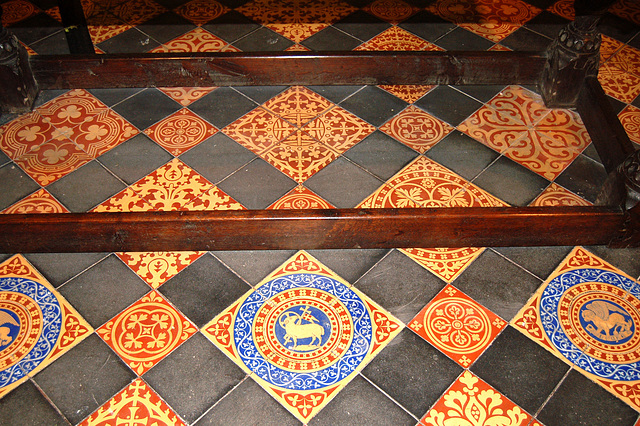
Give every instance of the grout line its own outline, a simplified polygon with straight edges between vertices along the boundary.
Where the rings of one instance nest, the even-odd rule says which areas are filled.
[[[493,247],[490,247],[486,248],[490,250],[493,252],[526,272],[530,275],[540,280],[541,284],[545,281],[547,277],[543,278],[538,276],[524,267],[520,265],[511,259],[496,250],[495,251]],[[556,269],[558,265],[554,268],[554,270]]]
[[[192,424],[196,424],[212,410],[224,399],[240,386],[247,380],[253,380],[251,379],[250,378],[250,374],[246,374],[244,378],[236,385],[233,387],[226,393],[222,396],[198,418],[192,422]],[[189,424],[186,421],[185,424]]]
[[[26,376],[28,377],[28,381],[32,383],[36,388],[38,391],[45,399],[55,410],[67,423],[67,424],[72,425],[72,424],[66,417],[62,412],[46,393],[37,383],[32,376]]]
[[[575,369],[570,364],[568,370],[562,378],[550,393],[549,395],[534,414],[533,416],[537,421],[537,418],[551,398],[553,397],[559,388],[566,379],[570,373]]]
[[[386,392],[379,387],[365,376],[362,372],[364,368],[357,374],[365,380],[394,403],[404,411],[410,415],[411,417],[419,422],[421,420],[418,418],[404,407],[404,406],[399,403]]]

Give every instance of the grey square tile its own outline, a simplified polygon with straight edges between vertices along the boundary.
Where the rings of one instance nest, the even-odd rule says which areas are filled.
[[[113,110],[124,117],[128,121],[139,129],[143,130],[175,112],[179,110],[181,106],[171,98],[155,88],[149,88],[142,91],[114,106]],[[153,108],[149,107],[153,104]]]
[[[639,29],[635,24],[625,19],[619,17],[608,12],[606,12],[602,17],[598,25],[598,28],[602,34],[606,35],[622,42],[626,43],[632,39],[638,33]]]
[[[570,21],[560,16],[545,10],[543,11],[525,24],[525,27],[535,32],[553,39],[558,36],[560,30],[564,28]]]
[[[435,44],[446,50],[482,51],[488,50],[494,43],[461,27],[457,27],[436,40]]]
[[[165,43],[196,28],[196,25],[182,17],[171,11],[159,15],[135,27],[141,32],[148,35],[155,41],[161,43]]]
[[[468,95],[482,103],[486,103],[506,88],[501,85],[464,85],[462,86],[450,86]]]
[[[561,246],[556,247],[500,247],[492,249],[501,254],[519,265],[544,281],[556,268],[565,257],[569,254],[571,247]]]
[[[410,162],[418,156],[418,153],[387,135],[377,130],[343,154],[346,157],[378,177],[386,181],[398,172]]]
[[[382,259],[389,251],[385,249],[364,249],[334,250],[326,249],[324,250],[312,250],[308,252],[319,260],[319,261],[339,275],[349,283],[354,283]]]
[[[10,162],[11,161],[10,159],[4,152],[0,151],[0,166],[4,165]]]
[[[594,254],[612,264],[616,267],[628,274],[635,279],[640,278],[640,248],[618,248],[614,249],[603,246],[591,246],[586,248]]]
[[[400,27],[428,41],[433,42],[440,38],[444,35],[455,29],[456,25],[437,16],[427,11],[424,10],[410,17],[410,18],[399,24]]]
[[[231,43],[255,31],[260,28],[260,25],[251,20],[239,12],[234,10],[233,10],[211,21],[203,26],[204,29],[223,39],[229,43]]]
[[[56,288],[67,282],[69,280],[106,257],[107,253],[30,253],[25,255],[28,261]]]
[[[61,55],[70,54],[68,42],[64,31],[59,31],[31,44],[29,47],[35,51],[38,55]]]
[[[273,97],[279,94],[288,88],[287,86],[240,86],[235,88],[233,89],[243,94],[251,99],[255,102],[259,104],[263,104],[264,103]]]
[[[453,126],[457,126],[479,108],[483,105],[480,102],[449,86],[438,86],[413,104],[417,106],[431,114],[445,121]]]
[[[277,268],[295,254],[295,250],[260,250],[258,251],[220,251],[212,252],[213,255],[239,276],[253,286],[261,282],[266,276]]]
[[[375,126],[380,126],[394,116],[401,112],[408,104],[391,94],[375,86],[365,86],[364,88],[340,103],[340,106]]]
[[[147,52],[161,45],[158,41],[154,40],[148,35],[133,27],[124,32],[96,45],[106,53],[142,53]]]
[[[361,10],[353,13],[333,24],[334,27],[346,33],[359,40],[364,41],[368,40],[379,34],[391,26],[389,23],[385,22],[374,16]]]
[[[499,43],[515,51],[536,51],[541,52],[545,51],[552,41],[552,39],[546,36],[537,33],[525,27],[521,27]]]
[[[34,103],[34,109],[43,105],[47,102],[63,94],[68,92],[68,90],[60,89],[56,89],[54,90],[41,90],[37,95],[36,99]]]
[[[111,255],[74,278],[59,288],[60,292],[94,328],[99,327],[150,291],[150,287],[146,284],[119,259],[115,255]]]
[[[562,174],[556,178],[555,182],[585,199],[593,203],[595,202],[607,177],[607,173],[602,165],[581,154],[565,170]]]
[[[245,376],[244,372],[239,368],[201,334],[197,333],[167,356],[144,375],[144,380],[173,408],[176,413],[190,424],[200,417],[222,397],[240,382]]]
[[[47,189],[50,193],[72,212],[85,212],[99,204],[120,191],[126,187],[123,183],[106,170],[101,164],[94,160],[86,164],[80,168],[49,185]]]
[[[7,425],[37,426],[44,425],[50,426],[65,425],[69,424],[65,418],[52,406],[46,398],[31,381],[27,381],[3,397],[0,407],[0,424]]]
[[[1,167],[0,168],[0,181],[2,184],[3,189],[0,193],[0,210],[3,210],[30,194],[40,189],[40,186],[14,163],[10,162]]]
[[[433,160],[449,169],[468,180],[472,180],[481,172],[500,156],[498,153],[464,134],[457,131],[453,131],[424,154]]]
[[[265,27],[261,27],[236,41],[232,44],[243,52],[281,51],[283,51],[294,44],[292,41]]]
[[[341,102],[362,88],[364,86],[330,86],[324,85],[322,86],[308,86],[308,88],[324,97],[332,102],[336,103],[336,104]]]
[[[351,51],[362,43],[362,41],[344,32],[340,31],[333,27],[330,26],[302,41],[300,44],[314,51]]]
[[[9,26],[9,30],[22,42],[27,45],[30,45],[51,35],[62,31],[62,24],[44,12],[40,12],[26,19],[20,21]]]
[[[141,133],[121,144],[99,157],[98,161],[114,174],[125,182],[130,185],[136,182],[143,177],[170,161],[174,157],[144,134]]]
[[[257,104],[231,88],[224,87],[217,89],[189,105],[189,109],[217,127],[221,129],[236,120],[255,108]]]
[[[145,90],[142,88],[112,88],[108,89],[92,89],[88,90],[89,92],[108,106],[111,107],[136,94],[142,90]]]

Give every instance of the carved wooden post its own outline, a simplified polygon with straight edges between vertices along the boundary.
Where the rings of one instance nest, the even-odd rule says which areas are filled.
[[[25,112],[30,110],[37,94],[37,86],[29,65],[28,58],[28,53],[18,41],[16,37],[0,24],[0,112],[7,113],[12,113]],[[2,10],[0,7],[0,20],[2,15]]]
[[[624,206],[627,216],[621,238],[613,241],[611,245],[615,247],[636,247],[640,246],[640,149],[627,158],[624,163],[620,166],[619,171],[624,181],[626,192],[626,202]]]
[[[541,86],[543,99],[548,107],[571,107],[575,106],[582,84],[586,77],[597,76],[599,61],[599,50],[601,42],[601,36],[597,29],[601,16],[613,2],[612,0],[575,0],[576,15],[575,20],[562,29],[557,37],[547,50],[547,63],[543,72]]]

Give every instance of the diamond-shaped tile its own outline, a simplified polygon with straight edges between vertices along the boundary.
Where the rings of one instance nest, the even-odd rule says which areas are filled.
[[[335,107],[326,113],[313,120],[302,129],[314,138],[333,149],[340,154],[344,152],[373,132],[375,128],[351,113],[339,107]]]
[[[75,89],[55,98],[35,110],[48,122],[59,129],[66,128],[73,128],[84,122],[92,116],[109,108],[102,102],[85,90],[81,89]]]
[[[640,93],[640,77],[625,71],[607,62],[599,68],[598,79],[604,90],[608,95],[621,101],[627,103],[631,103]]]
[[[193,88],[183,87],[179,87],[177,88],[157,88],[161,91],[166,94],[179,103],[184,106],[188,106],[193,102],[203,97],[209,93],[216,89],[216,87],[197,87]]]
[[[329,24],[323,23],[285,23],[279,24],[265,24],[266,27],[283,36],[296,43],[299,43],[328,27],[329,27]],[[286,49],[290,50],[291,48]]]
[[[619,50],[608,60],[607,64],[614,66],[624,71],[637,76],[640,75],[640,50],[629,46],[625,46]]]
[[[193,252],[136,252],[116,253],[116,255],[136,273],[141,278],[155,290],[204,254],[204,252]]]
[[[108,401],[81,423],[80,426],[96,426],[138,424],[165,426],[173,425],[178,426],[186,426],[181,420],[161,398],[141,379],[137,379],[131,384]]]
[[[314,1],[296,0],[292,0],[286,4],[290,7],[282,7],[282,2],[275,0],[254,0],[248,2],[236,9],[244,15],[264,25],[273,24],[295,24],[320,23],[329,25],[357,10],[358,9],[340,0],[318,0]]]
[[[270,209],[330,209],[335,207],[310,190],[301,185],[299,185],[267,208]]]
[[[354,50],[371,50],[375,51],[379,50],[394,51],[441,51],[443,49],[407,31],[395,26],[393,26],[359,46]]]
[[[377,0],[362,9],[384,21],[394,24],[397,24],[409,18],[420,10],[418,7],[409,4],[402,0]]]
[[[381,85],[377,86],[384,90],[409,103],[413,103],[419,99],[435,87],[436,86],[422,85]]]
[[[98,334],[125,362],[134,371],[139,375],[142,375],[165,357],[197,331],[196,327],[162,297],[159,293],[152,291],[141,299],[96,330]]]
[[[177,156],[200,143],[217,132],[216,128],[186,108],[180,110],[150,127],[145,132],[148,136],[172,154]]]
[[[259,155],[266,151],[293,133],[296,128],[281,118],[260,107],[255,109],[229,125],[223,129],[224,133],[248,149]]]
[[[549,187],[542,192],[531,204],[531,206],[588,206],[593,204],[588,201],[555,183],[552,183]]]
[[[640,9],[637,4],[634,0],[619,0],[612,5],[608,11],[616,15],[629,21],[633,22],[637,25],[640,25]]]
[[[492,342],[507,323],[451,285],[447,285],[408,325],[412,329],[463,367],[468,368]]]
[[[640,109],[632,105],[629,105],[618,114],[618,117],[630,139],[635,143],[640,144]]]
[[[296,126],[300,127],[306,124],[310,121],[331,108],[335,105],[321,96],[302,86],[294,86],[263,104],[264,108],[285,119]]]
[[[24,198],[1,212],[4,214],[21,214],[44,213],[68,213],[69,211],[48,192],[44,189],[40,189],[34,193]]]
[[[217,210],[242,210],[246,208],[215,185],[206,192],[194,200],[183,208],[185,210],[194,211]]]
[[[114,14],[128,24],[136,26],[141,24],[159,15],[167,10],[165,7],[151,0],[131,0],[121,3],[111,10]]]
[[[73,130],[69,136],[78,146],[94,158],[96,158],[123,142],[138,134],[138,130],[120,116],[110,109],[106,109],[90,116]]]
[[[72,142],[67,139],[60,140],[52,140],[36,147],[19,158],[18,157],[15,161],[21,168],[41,185],[47,185],[70,173],[90,161],[93,158]]]
[[[189,20],[199,26],[203,25],[212,20],[221,16],[231,10],[227,7],[214,0],[192,0],[175,9],[175,12],[179,15]]]
[[[547,10],[568,20],[574,20],[575,16],[574,0],[559,0],[551,5]]]
[[[525,126],[530,126],[535,125],[552,111],[546,108],[541,96],[531,91],[520,86],[509,86],[502,91],[488,102],[487,105],[495,109],[501,116],[512,118],[518,124]]]
[[[380,127],[381,131],[419,152],[424,153],[442,139],[454,129],[448,124],[412,105]]]
[[[531,416],[501,394],[495,389],[469,371],[465,371],[425,416],[420,423],[426,426],[436,426],[446,424],[498,424],[523,426],[529,424]]]
[[[39,114],[36,111],[23,115],[16,119],[11,121],[0,127],[0,149],[8,156],[12,159],[18,158],[28,152],[32,149],[52,139],[61,137],[64,133],[54,127]]]
[[[241,50],[229,44],[222,39],[201,28],[196,28],[151,50],[150,53],[175,52],[237,52]]]
[[[202,332],[232,360],[295,416],[306,423],[345,387],[371,359],[401,331],[403,324],[379,307],[365,295],[350,285],[305,252],[299,252],[204,327]]]
[[[24,0],[10,0],[2,4],[2,26],[7,26],[21,21],[34,15],[41,10],[28,1]]]

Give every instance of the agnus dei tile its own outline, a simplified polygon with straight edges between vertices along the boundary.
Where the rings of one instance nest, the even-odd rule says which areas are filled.
[[[500,331],[504,328],[506,322],[451,285],[447,285],[407,326],[413,330],[447,355],[461,366],[467,368],[473,363],[492,342]]]
[[[92,328],[34,267],[21,255],[15,255],[0,264],[0,397],[5,395],[28,378],[34,375],[77,344],[93,332]]]
[[[549,277],[511,322],[513,326],[583,374],[620,398],[636,410],[640,409],[640,334],[636,331],[640,320],[640,284],[623,272],[581,247],[576,247]]]
[[[354,288],[307,253],[300,251],[269,275],[258,285],[235,302],[202,328],[202,332],[233,361],[298,419],[306,423],[342,390],[400,331],[404,325],[358,290]]]

